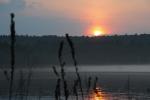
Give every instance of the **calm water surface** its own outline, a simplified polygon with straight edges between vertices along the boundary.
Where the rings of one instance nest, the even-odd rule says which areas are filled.
[[[91,91],[88,93],[84,92],[84,93],[86,100],[138,100],[150,100],[150,66],[148,65],[139,66],[133,65],[129,65],[131,66],[80,66],[79,69],[82,80],[84,91],[86,91],[88,84],[88,78],[91,77],[92,79],[91,87]],[[30,84],[28,100],[54,100],[54,93],[56,85],[57,78],[54,73],[53,73],[51,68],[47,68],[43,67],[45,68],[40,68],[32,69],[32,76]],[[25,85],[26,81],[29,74],[29,70],[27,69],[17,69],[16,72],[15,76],[14,95],[14,100],[21,100],[19,99],[24,97],[16,94],[21,91],[18,90],[20,78],[21,73],[24,80]],[[1,95],[0,100],[8,100],[7,96],[5,95],[8,95],[8,89],[9,83],[5,78],[5,77],[2,70],[1,72],[0,87],[0,93]],[[65,67],[66,74],[66,78],[69,85],[69,89],[72,90],[72,86],[76,77],[76,75],[74,71],[74,67],[67,67],[66,69]],[[98,77],[97,88],[98,92],[94,92],[92,87],[94,84],[95,77]],[[71,95],[69,100],[75,100],[75,96]],[[25,91],[21,93],[24,93],[24,95],[26,90],[22,90]],[[27,98],[26,96],[23,98]],[[63,100],[63,96],[62,99]]]

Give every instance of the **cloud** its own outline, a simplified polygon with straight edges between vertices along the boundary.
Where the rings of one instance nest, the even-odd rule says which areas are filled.
[[[10,2],[10,0],[0,0],[0,4],[6,4]]]
[[[130,30],[131,32],[134,28],[134,30],[141,29],[138,27],[141,27],[141,23],[147,23],[149,16],[150,18],[150,13],[149,4],[150,4],[149,0],[89,0],[91,1],[85,0],[38,0],[25,0],[26,9],[25,10],[26,15],[33,16],[38,16],[42,18],[46,18],[49,20],[53,18],[54,18],[54,20],[61,18],[59,19],[70,19],[82,22],[84,23],[85,22],[89,24],[87,25],[93,25],[97,24],[103,27],[107,27],[111,32],[122,31],[128,30],[128,22],[132,23],[134,24],[130,24],[131,29]]]
[[[75,18],[79,18],[87,20],[96,20],[109,18],[111,16],[115,16],[127,14],[132,14],[135,12],[147,12],[149,8],[149,4],[148,0],[110,0],[93,0],[89,1],[85,0],[48,0],[25,0],[26,8],[27,8],[26,11],[27,12],[30,14],[39,15],[46,15],[59,14]]]
[[[25,0],[26,6],[27,10],[26,8],[26,13],[36,15],[44,15],[42,16],[49,15],[55,15],[55,14],[57,15],[73,17],[77,17],[78,16],[82,14],[80,13],[84,13],[84,9],[85,5],[81,6],[81,1],[63,0],[59,1],[57,0],[53,1],[55,0]],[[82,0],[84,1],[86,0]]]

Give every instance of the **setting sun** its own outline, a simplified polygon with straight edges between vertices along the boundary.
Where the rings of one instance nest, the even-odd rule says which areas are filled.
[[[94,30],[93,35],[95,36],[99,36],[103,35],[103,32],[99,30]]]
[[[87,35],[90,36],[101,36],[106,35],[106,34],[103,28],[102,28],[98,26],[93,26],[95,27],[90,27],[88,31],[87,30]]]

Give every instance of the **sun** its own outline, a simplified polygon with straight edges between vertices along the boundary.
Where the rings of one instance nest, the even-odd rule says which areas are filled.
[[[101,36],[105,35],[104,29],[98,26],[94,27],[91,29],[91,35],[94,36]]]
[[[86,31],[86,35],[92,37],[104,36],[108,34],[105,33],[107,33],[105,28],[99,25],[91,25],[93,26],[88,27]]]
[[[103,35],[103,32],[100,30],[94,30],[93,33],[94,36],[99,36]]]

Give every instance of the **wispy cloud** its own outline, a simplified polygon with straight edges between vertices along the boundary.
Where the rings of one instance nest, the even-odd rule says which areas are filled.
[[[10,0],[0,0],[0,4],[6,4],[10,2]]]
[[[141,13],[149,11],[149,6],[150,2],[147,0],[109,0],[93,0],[89,1],[85,0],[48,0],[25,0],[26,6],[26,12],[36,15],[48,15],[57,14],[71,17],[75,18],[79,18],[85,20],[95,20],[97,21],[101,19],[102,20],[112,17],[118,17],[122,16],[127,15],[127,16],[135,13],[137,14],[137,13],[141,14]]]

